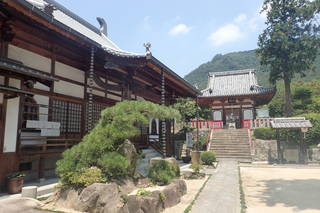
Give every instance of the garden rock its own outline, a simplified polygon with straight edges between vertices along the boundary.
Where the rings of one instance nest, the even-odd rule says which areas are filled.
[[[151,195],[149,196],[140,196],[132,195],[128,196],[128,204],[127,202],[128,209],[130,213],[158,213],[162,211],[163,209],[163,205],[160,199],[160,192],[158,191],[153,191]]]
[[[79,197],[78,202],[75,209],[82,212],[93,212],[97,213],[100,212],[104,212],[104,208],[110,206],[116,208],[117,206],[120,202],[120,197],[117,184],[112,183],[108,184],[98,183],[96,183],[89,186],[82,191]],[[107,211],[110,212],[117,212],[115,211]]]
[[[129,163],[129,167],[128,170],[129,174],[133,175],[135,172],[136,167],[138,158],[138,154],[135,147],[133,143],[131,143],[127,138],[122,145],[118,148],[118,152],[124,156],[125,156]]]
[[[168,208],[176,205],[181,202],[181,197],[187,193],[187,187],[185,181],[181,180],[177,180],[167,186],[162,192],[164,196],[163,202],[164,206],[164,208]]]
[[[47,203],[51,202],[55,204],[54,205],[66,208],[76,209],[76,203],[78,202],[79,192],[73,189],[69,189],[67,190],[61,189],[53,194],[46,202]]]

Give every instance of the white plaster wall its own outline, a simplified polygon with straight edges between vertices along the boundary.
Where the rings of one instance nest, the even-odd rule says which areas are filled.
[[[49,97],[39,95],[35,95],[34,98],[34,99],[37,103],[38,104],[44,105],[47,106],[49,105]],[[41,107],[40,105],[39,110],[39,120],[44,121],[48,121],[48,107]]]
[[[4,85],[5,81],[5,80],[4,76],[0,76],[0,85]]]
[[[14,87],[20,89],[21,89],[21,81],[18,79],[13,78],[9,78],[9,86]]]
[[[100,91],[96,90],[93,89],[93,94],[98,96],[105,97],[105,93]]]
[[[121,95],[121,91],[119,91],[109,90],[109,91],[114,93],[117,94]]]
[[[121,101],[121,97],[116,96],[111,94],[107,94],[107,98],[109,98],[117,101]]]
[[[8,50],[8,57],[15,60],[20,61],[25,65],[32,68],[49,73],[50,73],[51,69],[51,59],[47,58],[32,52],[18,47],[13,45],[9,45]]]
[[[85,83],[85,72],[70,66],[59,62],[56,62],[55,65],[55,74],[62,77],[76,81],[81,83]]]
[[[46,91],[50,91],[50,88],[47,86],[41,83],[37,82],[36,83],[34,86],[34,88]]]
[[[6,117],[5,128],[4,143],[3,152],[6,153],[11,152],[15,152],[16,150],[17,133],[18,125],[18,116],[19,112],[20,96],[16,98],[8,99],[7,102]]]
[[[64,81],[61,80],[57,82],[54,82],[54,92],[66,95],[80,98],[84,98],[84,87],[79,85],[74,84]]]

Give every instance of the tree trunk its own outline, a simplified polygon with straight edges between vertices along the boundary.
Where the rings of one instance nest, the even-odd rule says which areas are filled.
[[[284,80],[285,92],[284,96],[285,94],[285,111],[284,113],[285,117],[290,117],[292,115],[293,111],[292,103],[291,88],[291,80],[288,75],[284,74]]]

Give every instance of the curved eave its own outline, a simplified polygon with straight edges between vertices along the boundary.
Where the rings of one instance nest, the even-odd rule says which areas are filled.
[[[248,98],[253,98],[255,101],[255,106],[258,106],[268,104],[272,99],[277,91],[276,88],[268,88],[270,89],[266,92],[260,93],[242,94],[236,95],[230,95],[212,96],[199,96],[198,100],[200,105],[206,106],[210,106],[212,104],[213,100],[221,99],[225,99],[229,97]]]

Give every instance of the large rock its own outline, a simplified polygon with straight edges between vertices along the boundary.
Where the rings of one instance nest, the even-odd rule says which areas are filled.
[[[96,183],[89,186],[82,191],[78,199],[75,210],[77,210],[83,212],[88,212],[101,213],[106,212],[115,213],[122,212],[120,211],[124,205],[121,201],[120,193],[119,195],[118,185],[114,183],[106,184],[100,183]]]
[[[49,200],[48,202],[51,201],[57,206],[67,208],[74,209],[76,208],[79,196],[79,192],[73,189],[61,189],[55,193]]]
[[[176,180],[163,189],[162,192],[161,191],[163,197],[161,198],[164,205],[164,208],[168,208],[176,205],[181,202],[181,197],[187,193],[187,186],[184,180]]]
[[[160,199],[160,192],[158,191],[153,191],[151,195],[149,196],[142,196],[132,195],[128,196],[128,204],[127,202],[128,209],[130,213],[158,213],[162,211],[163,209],[163,204]]]
[[[134,175],[137,164],[138,156],[138,154],[135,147],[133,143],[126,139],[122,145],[118,148],[118,152],[124,156],[125,156],[129,163],[129,167],[128,170],[129,174]]]

